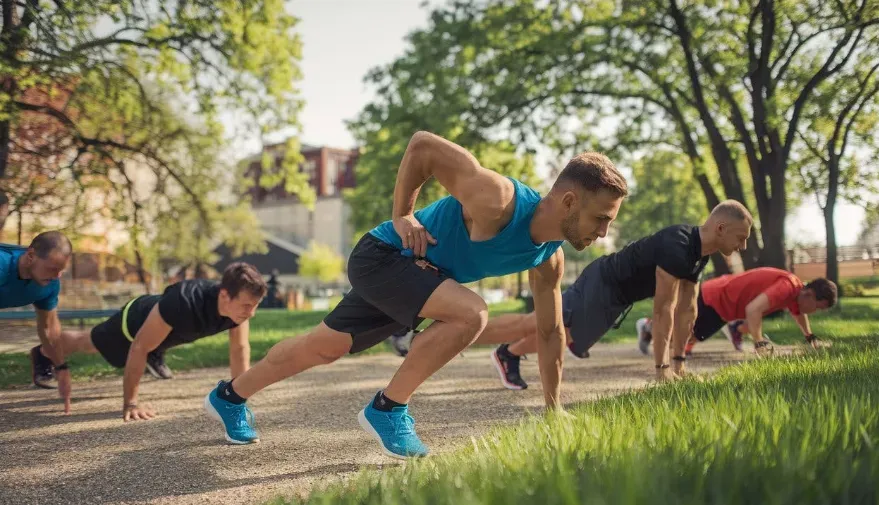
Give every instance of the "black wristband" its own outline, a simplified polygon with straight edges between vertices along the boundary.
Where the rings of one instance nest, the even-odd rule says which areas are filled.
[[[59,365],[55,365],[54,367],[56,371],[64,370],[68,370],[69,369],[69,365],[65,362]]]
[[[676,361],[680,361],[682,362],[687,360],[686,356],[674,356],[672,359]]]
[[[126,404],[123,406],[123,410],[127,410],[138,407],[136,403],[132,403],[130,404]]]
[[[768,340],[764,340],[757,342],[754,344],[755,348],[760,348],[768,346],[772,345],[770,344],[772,343]]]
[[[805,336],[805,339],[807,343],[811,343],[816,340],[820,340],[813,334],[810,334]]]
[[[670,367],[670,365],[668,364],[663,364],[659,365],[656,365],[656,368],[659,369],[665,369]]]

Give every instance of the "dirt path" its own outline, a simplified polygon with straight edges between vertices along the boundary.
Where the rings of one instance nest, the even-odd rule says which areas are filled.
[[[390,355],[348,358],[272,386],[251,401],[262,442],[248,447],[225,445],[220,426],[203,413],[202,398],[228,371],[222,368],[179,373],[173,381],[145,381],[141,395],[163,414],[151,422],[125,424],[118,418],[121,405],[121,378],[75,384],[74,412],[68,419],[60,415],[54,391],[30,389],[0,390],[0,504],[108,504],[141,503],[171,504],[260,503],[276,496],[306,492],[316,481],[326,482],[365,467],[398,464],[380,453],[376,443],[357,425],[356,413],[393,374],[401,359]],[[536,360],[523,361],[523,375],[533,386],[524,392],[503,390],[485,350],[473,350],[454,360],[423,386],[411,404],[420,436],[435,454],[451,450],[499,423],[518,421],[529,409],[539,410],[543,403]],[[563,399],[567,404],[644,386],[653,374],[652,360],[641,356],[632,344],[597,345],[590,360],[567,359]],[[730,351],[728,342],[717,339],[698,347],[698,357],[690,361],[691,371],[708,372],[729,361],[743,360],[748,356]]]

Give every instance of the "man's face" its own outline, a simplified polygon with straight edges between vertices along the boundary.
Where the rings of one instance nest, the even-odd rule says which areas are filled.
[[[562,222],[562,231],[565,238],[576,250],[580,251],[592,244],[597,238],[606,236],[610,225],[616,218],[623,199],[608,191],[591,192],[587,191],[576,192],[570,191],[563,196],[562,201],[567,213]]]
[[[719,241],[719,246],[721,254],[728,256],[735,252],[747,250],[747,241],[750,236],[751,224],[745,221],[732,221],[730,222],[723,222],[717,225],[717,234]]]
[[[829,303],[825,300],[819,301],[816,297],[814,292],[810,289],[804,287],[800,292],[797,298],[797,303],[801,313],[806,315],[814,313],[820,310],[825,310],[829,307]]]
[[[240,291],[236,297],[231,298],[226,290],[221,290],[220,295],[225,304],[228,317],[233,320],[236,324],[241,324],[255,315],[257,309],[263,297],[258,297],[244,290]]]
[[[33,249],[29,249],[26,254],[27,258],[27,262],[30,266],[29,271],[31,278],[36,282],[42,286],[46,286],[51,282],[60,278],[64,271],[69,266],[70,255],[63,254],[59,251],[53,251],[48,254],[46,258],[40,258]]]

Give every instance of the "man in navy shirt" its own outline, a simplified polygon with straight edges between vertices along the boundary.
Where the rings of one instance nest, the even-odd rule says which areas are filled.
[[[49,231],[37,235],[28,247],[0,244],[0,308],[21,307],[32,304],[35,309],[39,337],[42,345],[31,350],[33,381],[37,387],[53,388],[52,382],[53,376],[57,375],[59,392],[65,401],[65,411],[69,411],[70,376],[65,363],[55,356],[64,356],[60,334],[61,328],[56,308],[60,291],[60,277],[69,264],[72,253],[71,243],[63,233],[56,231]]]

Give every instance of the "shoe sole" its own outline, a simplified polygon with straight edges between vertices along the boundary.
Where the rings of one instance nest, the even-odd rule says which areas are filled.
[[[209,392],[204,401],[204,407],[209,416],[219,421],[223,428],[225,439],[230,443],[236,445],[246,445],[259,442],[259,437],[250,441],[239,441],[234,439],[229,436],[222,418],[218,411],[214,407],[210,401],[210,394]]]
[[[146,367],[147,371],[155,378],[157,379],[168,380],[172,378],[172,376],[164,376],[157,370],[152,366],[148,363],[147,362]]]
[[[492,361],[494,366],[498,373],[502,383],[504,387],[510,390],[523,390],[528,387],[522,387],[511,383],[506,380],[505,370],[497,355],[497,350],[492,352]]]
[[[381,437],[365,417],[365,407],[357,414],[358,421],[362,428],[374,438],[379,444],[383,453],[392,458],[402,460],[417,458],[419,456],[405,456],[394,453],[388,449],[386,447]]]

